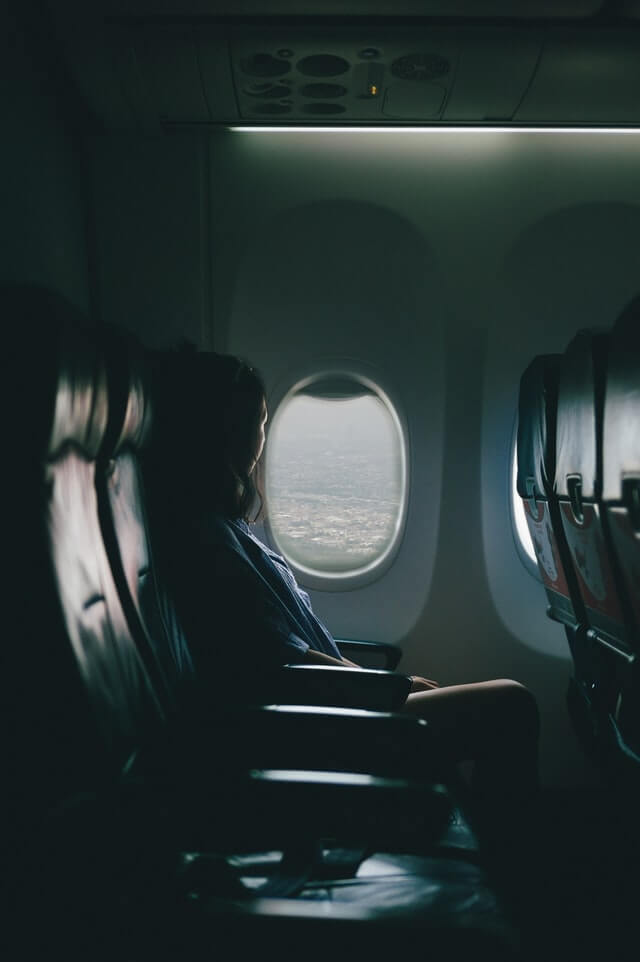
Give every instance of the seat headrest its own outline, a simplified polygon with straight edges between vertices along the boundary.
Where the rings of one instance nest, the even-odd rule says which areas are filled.
[[[66,323],[60,332],[59,349],[58,380],[53,421],[48,450],[48,460],[54,460],[69,446],[79,449],[85,457],[93,461],[98,455],[106,430],[108,414],[108,401],[106,373],[94,332]]]
[[[118,328],[108,327],[102,330],[102,341],[108,369],[109,421],[102,454],[106,457],[115,457],[124,446],[139,449],[143,446],[148,435],[151,418],[149,379],[143,348],[132,335]]]
[[[88,327],[79,311],[62,295],[37,286],[14,285],[0,288],[0,311],[7,357],[12,359],[5,381],[8,392],[8,403],[18,416],[7,419],[12,444],[28,452],[29,458],[55,460],[68,445],[79,448],[87,458],[95,458],[106,427],[107,413],[106,383],[97,345],[96,332]]]
[[[635,343],[640,343],[640,294],[629,302],[623,310],[616,321],[613,330],[613,334],[617,343],[627,339]]]
[[[607,368],[603,426],[603,498],[609,502],[618,501],[623,498],[625,485],[640,478],[640,296],[628,304],[616,322],[612,333]]]
[[[521,498],[528,498],[532,496],[531,485],[534,484],[538,495],[546,494],[553,483],[555,471],[555,432],[558,376],[560,355],[540,355],[531,362],[521,377],[519,395],[517,447],[518,468],[517,475],[517,491]]]
[[[558,405],[556,451],[556,490],[559,496],[569,496],[569,478],[579,477],[582,497],[591,500],[596,496],[601,479],[600,429],[604,396],[604,377],[608,340],[608,334],[600,330],[580,330],[567,346],[561,362],[558,389]]]

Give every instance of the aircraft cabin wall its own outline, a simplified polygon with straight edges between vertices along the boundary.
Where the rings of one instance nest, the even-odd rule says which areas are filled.
[[[570,663],[563,629],[546,618],[543,587],[522,562],[514,540],[509,485],[519,376],[532,355],[562,349],[579,326],[609,325],[639,284],[640,187],[636,175],[637,135],[620,133],[376,132],[253,132],[225,129],[207,139],[182,133],[147,140],[125,135],[97,138],[93,143],[99,284],[104,317],[133,326],[148,343],[173,344],[179,336],[248,357],[266,376],[272,418],[287,393],[315,373],[346,372],[377,386],[395,409],[407,452],[407,505],[399,544],[391,560],[371,576],[340,584],[302,573],[316,609],[337,636],[392,640],[404,646],[402,667],[448,684],[508,675],[529,684],[539,699],[543,719],[542,774],[553,785],[592,777],[570,727],[564,701]]]
[[[579,326],[610,325],[623,304],[637,292],[640,186],[636,178],[638,134],[591,132],[255,132],[229,130],[150,137],[111,133],[79,139],[69,103],[21,25],[4,10],[2,16],[5,123],[2,280],[44,283],[64,293],[85,310],[131,328],[148,344],[170,345],[184,336],[204,346],[246,354],[266,375],[272,419],[290,391],[315,373],[352,375],[360,386],[378,388],[394,412],[393,427],[406,454],[403,496],[391,549],[378,567],[341,583],[302,573],[316,608],[336,635],[398,641],[406,651],[401,667],[449,683],[508,675],[527,683],[538,697],[543,717],[542,772],[551,785],[592,777],[571,730],[564,701],[570,666],[563,630],[546,619],[544,591],[516,551],[508,491],[519,375],[533,354],[561,350]]]
[[[88,254],[86,240],[86,212],[82,155],[78,138],[73,133],[69,112],[30,37],[26,36],[23,23],[2,4],[0,8],[0,95],[3,123],[0,236],[1,251],[0,275],[3,282],[37,283],[59,290],[84,310],[89,310]]]

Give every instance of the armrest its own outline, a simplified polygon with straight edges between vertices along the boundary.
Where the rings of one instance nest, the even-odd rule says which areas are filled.
[[[402,655],[402,649],[396,645],[384,642],[378,642],[348,639],[334,639],[341,653],[346,656],[352,655],[356,661],[368,654],[375,655],[383,661],[383,668],[390,671],[394,671],[399,663]]]
[[[151,804],[166,811],[180,848],[190,851],[247,852],[286,847],[298,839],[343,839],[348,849],[363,842],[382,849],[410,842],[410,851],[417,851],[423,839],[431,845],[441,833],[455,801],[443,784],[448,777],[447,765],[441,763],[427,722],[408,715],[294,705],[245,708],[201,716],[202,727],[178,728],[168,742],[154,743],[136,759],[126,776],[146,785]],[[280,773],[264,778],[255,775],[263,771]]]
[[[426,851],[442,834],[448,823],[454,804],[448,790],[440,783],[431,779],[390,778],[357,773],[287,769],[252,769],[236,776],[225,777],[212,792],[199,793],[187,807],[193,825],[194,809],[203,805],[202,816],[196,818],[196,823],[205,826],[203,842],[217,853],[282,849],[310,838],[327,839],[352,847],[356,841],[364,842],[380,851]]]
[[[395,711],[403,705],[411,687],[411,680],[408,676],[383,670],[342,668],[337,666],[287,665],[278,673],[276,681],[277,701],[284,704],[303,704],[365,709],[376,711]]]
[[[407,715],[336,708],[280,705],[256,707],[227,713],[215,726],[216,737],[224,746],[230,769],[239,766],[249,768],[297,768],[356,772],[388,776],[448,778],[451,763],[441,755],[428,723],[422,719]],[[197,753],[191,764],[202,764],[210,748],[211,738],[205,735],[204,742],[187,737],[178,753],[183,760],[186,753]]]

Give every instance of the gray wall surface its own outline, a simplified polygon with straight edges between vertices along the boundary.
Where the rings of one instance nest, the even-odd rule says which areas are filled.
[[[563,630],[546,619],[544,589],[522,564],[513,543],[508,482],[519,376],[534,354],[561,349],[580,326],[611,324],[622,305],[636,292],[640,270],[637,227],[640,215],[637,134],[489,132],[255,133],[219,131],[206,146],[198,134],[149,139],[121,135],[94,139],[92,147],[101,307],[106,318],[128,324],[150,343],[171,343],[182,335],[202,344],[247,355],[264,372],[272,405],[302,376],[328,359],[346,359],[374,371],[406,420],[410,444],[410,491],[405,539],[392,566],[377,580],[352,591],[312,591],[314,606],[336,635],[391,640],[404,645],[402,668],[451,684],[507,675],[528,684],[538,697],[543,717],[543,776],[552,784],[591,778],[572,732],[564,703],[570,663]]]
[[[209,180],[207,167],[208,145],[201,138],[179,135],[161,140],[124,134],[92,138],[89,143],[92,160],[93,193],[96,219],[96,269],[101,315],[108,322],[117,322],[131,329],[150,347],[167,347],[185,338],[204,347],[209,345],[211,334],[210,278],[211,274]]]
[[[57,289],[86,311],[89,306],[86,236],[86,213],[82,187],[82,156],[79,142],[69,130],[68,118],[50,77],[31,41],[26,39],[22,26],[3,5],[0,9],[0,110],[3,120],[3,173],[0,185],[0,282],[36,283]]]

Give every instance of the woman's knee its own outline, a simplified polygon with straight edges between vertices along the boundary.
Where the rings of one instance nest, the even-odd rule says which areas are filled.
[[[539,733],[540,719],[537,701],[534,695],[526,686],[512,679],[500,679],[495,682],[499,691],[504,713],[512,724],[517,725],[519,733],[528,735],[537,738]]]

